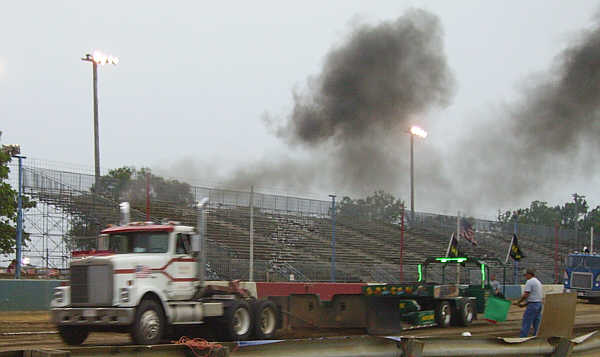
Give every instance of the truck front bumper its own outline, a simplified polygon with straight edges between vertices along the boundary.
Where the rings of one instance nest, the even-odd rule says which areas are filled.
[[[91,325],[100,326],[129,325],[133,323],[135,311],[135,308],[54,308],[51,310],[52,322],[56,325]]]

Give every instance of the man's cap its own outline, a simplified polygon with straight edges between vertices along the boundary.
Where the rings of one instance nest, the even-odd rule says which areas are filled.
[[[531,268],[527,268],[524,272],[524,274],[530,274],[534,276],[535,276],[535,271],[536,273],[535,269]]]

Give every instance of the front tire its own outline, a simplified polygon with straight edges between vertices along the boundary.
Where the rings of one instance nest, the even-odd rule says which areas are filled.
[[[256,338],[261,340],[273,338],[277,329],[279,318],[279,312],[276,305],[271,300],[260,300],[255,303],[254,308],[255,318],[254,316],[255,326],[255,334]]]
[[[162,339],[165,329],[165,318],[161,306],[155,300],[149,299],[144,299],[137,309],[134,323],[131,332],[131,336],[135,344],[144,345],[149,345],[158,344]]]
[[[224,315],[219,319],[220,329],[220,338],[225,341],[244,341],[249,339],[253,331],[254,319],[249,305],[246,301],[240,300],[233,300],[230,305],[225,308]]]
[[[89,334],[89,330],[85,327],[77,326],[59,326],[58,329],[59,334],[64,342],[69,345],[75,346],[80,345],[85,341]]]

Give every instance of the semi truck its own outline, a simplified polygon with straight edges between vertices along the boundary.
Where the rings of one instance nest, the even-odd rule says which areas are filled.
[[[576,292],[578,297],[596,303],[600,302],[600,254],[593,252],[574,252],[567,255],[565,263],[564,279],[563,283],[565,292]]]
[[[100,232],[97,250],[74,252],[70,267],[70,277],[67,283],[56,288],[51,303],[51,317],[64,343],[78,345],[84,342],[91,331],[129,332],[135,344],[158,344],[170,330],[203,325],[208,327],[218,340],[272,339],[278,329],[361,328],[372,334],[399,332],[407,328],[436,325],[444,327],[451,325],[468,325],[483,310],[489,287],[485,263],[472,258],[432,258],[419,265],[419,276],[416,282],[397,284],[373,283],[268,282],[205,281],[206,254],[204,240],[205,224],[204,203],[199,204],[198,232],[192,227],[173,222],[158,224],[151,222],[130,222],[125,217],[120,225],[108,227]],[[427,269],[433,264],[447,264],[474,264],[482,276],[473,284],[462,282],[446,282],[443,273],[440,281],[427,281]]]

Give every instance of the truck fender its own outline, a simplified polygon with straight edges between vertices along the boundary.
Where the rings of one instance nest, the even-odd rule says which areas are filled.
[[[172,316],[169,312],[169,308],[167,304],[167,298],[165,294],[161,291],[149,286],[137,293],[138,298],[135,303],[136,309],[140,305],[141,301],[150,293],[158,297],[168,322],[171,323],[171,316]]]

